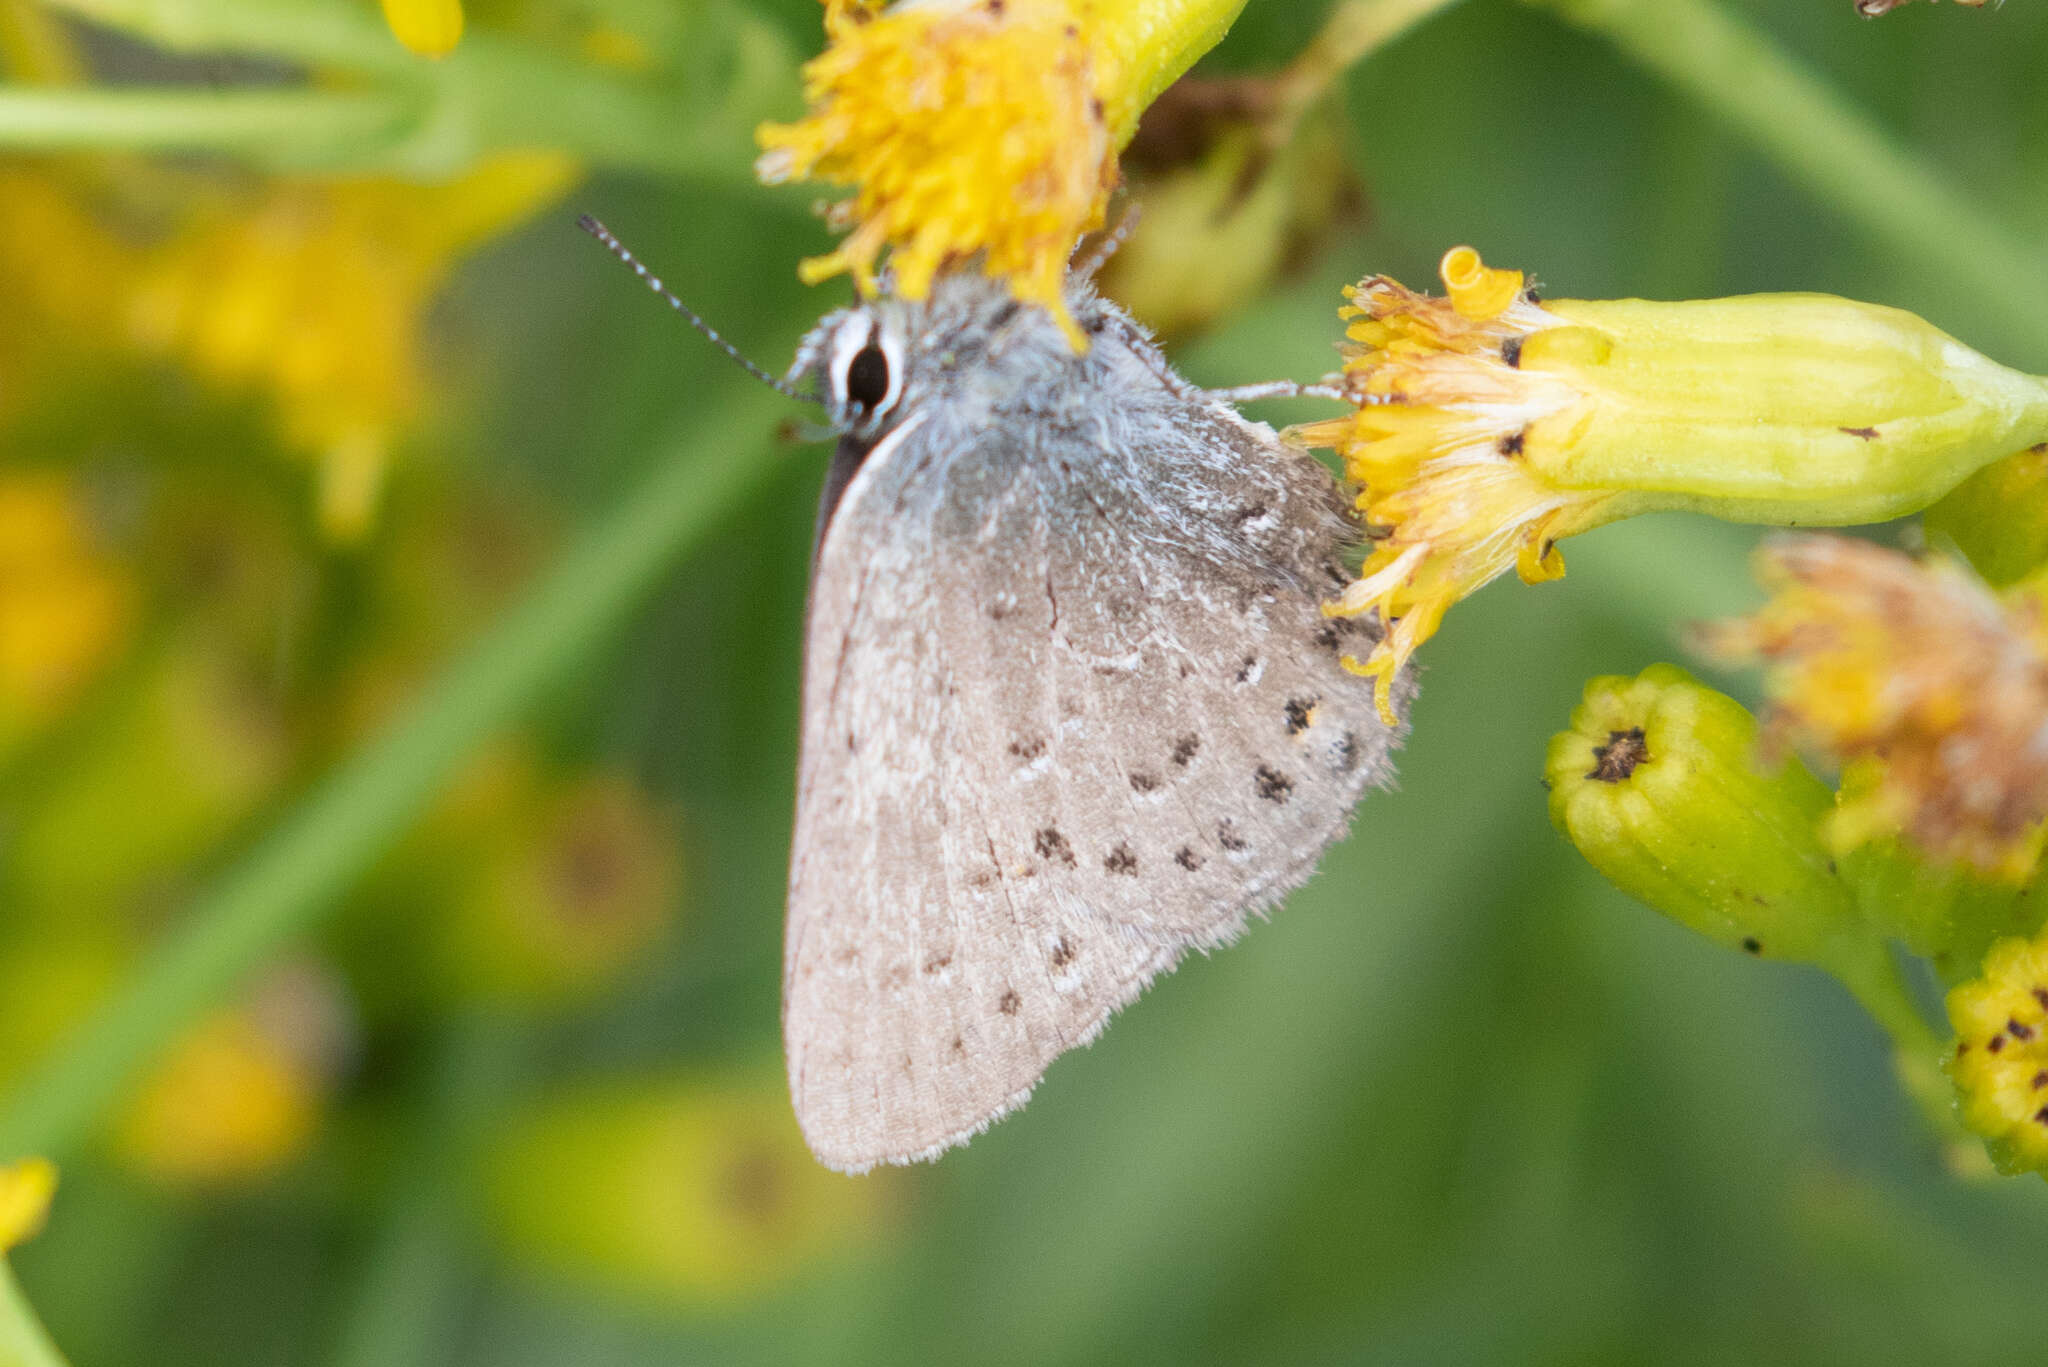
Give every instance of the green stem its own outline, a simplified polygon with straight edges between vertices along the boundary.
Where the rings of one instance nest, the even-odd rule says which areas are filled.
[[[778,398],[750,391],[701,422],[565,554],[555,567],[422,695],[412,710],[320,784],[266,839],[226,872],[132,979],[8,1099],[0,1113],[0,1157],[40,1153],[59,1158],[77,1144],[96,1118],[179,1029],[226,996],[251,970],[313,927],[369,862],[398,837],[459,762],[597,646],[685,549],[718,526],[765,475],[769,463],[732,451],[732,433],[768,431]]]
[[[0,147],[56,152],[81,148],[156,151],[209,150],[271,158],[285,148],[317,157],[320,148],[348,149],[366,144],[388,145],[409,111],[407,103],[391,95],[290,89],[204,90],[196,88],[152,89],[0,87]]]
[[[67,1367],[66,1360],[54,1343],[27,1299],[6,1259],[0,1257],[0,1367]]]
[[[311,90],[127,92],[87,89],[0,92],[16,109],[0,112],[0,147],[210,150],[310,170],[451,175],[493,149],[548,147],[600,166],[751,182],[752,129],[760,120],[800,106],[795,60],[778,29],[754,16],[724,8],[707,11],[691,42],[716,80],[641,78],[599,69],[503,33],[472,32],[448,58],[437,62],[416,58],[398,46],[368,3],[310,3],[306,0],[237,0],[230,4],[175,0],[52,0],[64,9],[172,51],[240,52],[368,73],[378,82],[374,92],[343,94]],[[282,116],[274,125],[260,116],[273,110]]]
[[[2038,253],[1907,154],[1817,75],[1716,0],[1524,0],[1607,37],[1640,63],[1655,70],[1749,138],[1761,151],[1868,232],[1931,271],[1943,271],[1988,315],[2009,328],[2011,337],[2039,350],[2048,343],[2048,278]]]
[[[1892,1067],[1902,1089],[1921,1112],[1931,1134],[1940,1143],[1945,1160],[1958,1175],[1988,1175],[1990,1170],[1981,1141],[1963,1126],[1955,1111],[1953,1090],[1939,1064],[1948,1044],[1935,1032],[1913,997],[1889,946],[1875,939],[1848,944],[1840,961],[1825,964],[1892,1039]]]
[[[526,1058],[522,1034],[508,1023],[485,1017],[467,1017],[447,1027],[417,1105],[414,1142],[399,1156],[390,1204],[355,1291],[333,1361],[340,1367],[422,1367],[451,1360],[455,1349],[455,1313],[462,1289],[464,1176],[475,1144],[499,1115]]]
[[[1423,21],[1459,0],[1340,0],[1309,45],[1276,80],[1279,107],[1274,142],[1284,142],[1300,119],[1346,71]]]
[[[364,3],[333,3],[329,0],[235,0],[225,5],[214,0],[46,0],[50,7],[174,52],[243,53],[290,59],[312,65],[345,67],[365,71],[389,71],[426,66],[426,61],[407,52],[386,28],[375,5]]]

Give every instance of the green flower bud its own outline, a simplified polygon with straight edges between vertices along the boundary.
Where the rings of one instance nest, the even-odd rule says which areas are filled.
[[[2048,443],[2042,443],[1996,462],[1979,471],[1926,511],[1923,524],[1931,537],[1952,543],[1988,583],[2003,589],[2048,561]]]
[[[1816,835],[1815,824],[1830,809],[1829,791],[1793,758],[1772,772],[1756,764],[1757,722],[1743,707],[1671,665],[1659,663],[1635,678],[1612,676],[1592,679],[1568,729],[1552,738],[1546,765],[1552,823],[1617,887],[1722,945],[1756,955],[1834,965],[1847,955],[1846,943],[1860,931],[1853,897]]]

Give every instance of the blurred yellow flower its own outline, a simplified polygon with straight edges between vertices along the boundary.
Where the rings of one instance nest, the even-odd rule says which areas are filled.
[[[97,545],[77,488],[63,474],[18,470],[0,474],[0,758],[63,710],[109,661],[129,633],[135,614],[136,589],[126,569]]]
[[[463,32],[464,14],[461,0],[382,0],[383,13],[394,35],[409,50],[424,57],[437,58],[447,55],[457,44]]]
[[[1384,711],[1392,677],[1453,604],[1513,566],[1530,583],[1562,575],[1556,541],[1606,522],[1657,508],[1691,510],[1737,521],[1827,525],[1884,520],[1923,508],[1983,465],[2048,435],[2048,382],[1997,365],[1904,311],[1819,295],[1764,295],[1690,302],[1534,300],[1519,273],[1486,268],[1472,248],[1458,247],[1440,263],[1449,298],[1431,299],[1377,276],[1352,289],[1343,385],[1356,413],[1292,429],[1294,440],[1341,451],[1373,546],[1359,577],[1328,610],[1344,616],[1377,610],[1390,627],[1360,671],[1377,677]]]
[[[171,240],[138,261],[125,308],[126,339],[146,351],[174,356],[198,375],[226,389],[256,391],[272,399],[286,441],[313,454],[319,465],[319,524],[336,540],[356,539],[371,525],[391,445],[419,413],[428,368],[422,338],[424,312],[462,254],[521,222],[566,191],[578,172],[559,154],[501,154],[445,185],[425,185],[382,179],[277,183],[250,201],[220,196],[189,218]]]
[[[1758,554],[1758,576],[1774,596],[1756,614],[1706,632],[1704,644],[1728,658],[1764,661],[1775,733],[1846,763],[1866,762],[1830,822],[1835,843],[1843,849],[1903,829],[1924,850],[2017,880],[2031,872],[2041,845],[2040,821],[2048,814],[2048,581],[2024,580],[2002,599],[1960,565],[1938,558],[1925,561],[1847,537],[1777,537]]]
[[[113,1121],[113,1151],[126,1165],[154,1180],[174,1186],[216,1186],[264,1179],[300,1156],[314,1134],[347,1043],[347,1025],[336,987],[326,974],[303,964],[272,971],[245,1005],[213,1013],[187,1031],[151,1071]]]
[[[1081,235],[1101,225],[1107,200],[1118,181],[1117,154],[1147,103],[1229,27],[1244,0],[1151,0],[1122,4],[1093,0],[933,0],[884,8],[875,0],[825,0],[828,49],[804,68],[810,116],[794,124],[761,127],[758,173],[768,184],[815,178],[852,187],[852,197],[834,208],[833,223],[852,231],[837,251],[803,264],[806,281],[851,271],[863,294],[875,291],[880,255],[890,249],[895,291],[922,299],[936,273],[977,257],[987,275],[1008,280],[1017,297],[1050,309],[1078,350],[1086,343],[1065,311],[1062,289],[1065,265]]]
[[[1985,1137],[1993,1159],[2004,1172],[2048,1171],[2048,932],[2029,939],[2013,938],[1997,942],[1986,957],[1981,975],[1954,988],[1947,996],[1947,1011],[1959,1041],[1948,1070],[1957,1090],[1963,1123]]]
[[[46,1158],[33,1157],[0,1166],[0,1255],[35,1237],[43,1228],[57,1185],[58,1175],[55,1166]]]
[[[779,1069],[741,1076],[622,1084],[559,1096],[508,1127],[488,1158],[487,1183],[491,1213],[514,1257],[617,1292],[673,1306],[723,1307],[763,1294],[821,1258],[871,1241],[890,1183],[876,1178],[848,1179],[821,1168],[808,1152],[791,1115]]]

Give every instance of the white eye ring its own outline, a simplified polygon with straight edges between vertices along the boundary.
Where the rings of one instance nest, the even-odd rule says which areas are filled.
[[[869,427],[892,411],[901,395],[903,382],[902,339],[880,321],[864,313],[856,313],[841,324],[831,339],[826,375],[834,412],[856,427]],[[855,382],[872,383],[872,374],[855,375],[858,359],[871,348],[880,353],[885,374],[883,391],[879,397],[854,394]]]

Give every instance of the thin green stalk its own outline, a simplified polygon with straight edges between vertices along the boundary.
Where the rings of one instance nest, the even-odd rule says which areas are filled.
[[[320,149],[351,149],[369,145],[388,145],[410,112],[409,103],[392,94],[285,89],[208,90],[197,88],[148,89],[85,87],[0,87],[0,147],[56,152],[80,149],[155,151],[208,150],[268,158],[287,148],[317,160]]]
[[[706,11],[691,39],[716,79],[640,77],[592,66],[503,33],[473,32],[445,59],[427,62],[401,49],[369,5],[307,0],[237,0],[232,5],[181,0],[51,0],[63,9],[171,51],[245,53],[361,72],[377,82],[370,92],[262,91],[116,92],[98,89],[6,90],[13,112],[0,111],[0,148],[214,151],[257,161],[337,171],[451,175],[490,150],[546,146],[599,166],[750,181],[753,125],[800,106],[795,57],[775,26],[733,8]]]
[[[464,1280],[464,1175],[473,1160],[473,1149],[499,1115],[522,1070],[526,1054],[522,1032],[510,1021],[471,1015],[448,1025],[415,1105],[412,1141],[398,1159],[389,1205],[353,1293],[334,1358],[337,1367],[427,1367],[451,1359]]]
[[[1890,947],[1880,942],[1859,943],[1839,962],[1826,965],[1891,1039],[1893,1068],[1902,1090],[1918,1108],[1951,1169],[1962,1176],[1988,1176],[1991,1172],[1981,1141],[1961,1124],[1954,1103],[1954,1092],[1940,1066],[1947,1042],[1937,1035],[1914,999]]]
[[[6,1259],[0,1257],[0,1367],[68,1367],[66,1360],[52,1340],[28,1301]]]
[[[1817,75],[1716,0],[1524,0],[1607,37],[1638,61],[1662,75],[1750,139],[1764,153],[1873,236],[1969,293],[1972,303],[2038,353],[2048,349],[2048,275],[2038,251],[1927,170]]]
[[[22,1085],[0,1111],[0,1157],[39,1153],[61,1158],[178,1030],[228,994],[251,970],[318,923],[356,876],[400,835],[465,755],[591,653],[684,550],[720,524],[765,475],[770,462],[760,453],[733,452],[732,432],[769,432],[778,398],[751,390],[692,426],[675,451],[580,537],[553,569],[420,697],[411,711],[319,785],[265,840],[229,869],[126,985]]]
[[[312,65],[346,67],[363,71],[391,71],[426,65],[403,48],[386,28],[375,5],[313,0],[236,0],[226,5],[215,0],[45,0],[53,8],[175,52],[241,53],[290,59]]]
[[[1454,0],[1339,0],[1315,38],[1276,80],[1280,111],[1275,142],[1283,142],[1301,118],[1345,72],[1419,23],[1458,2]]]

